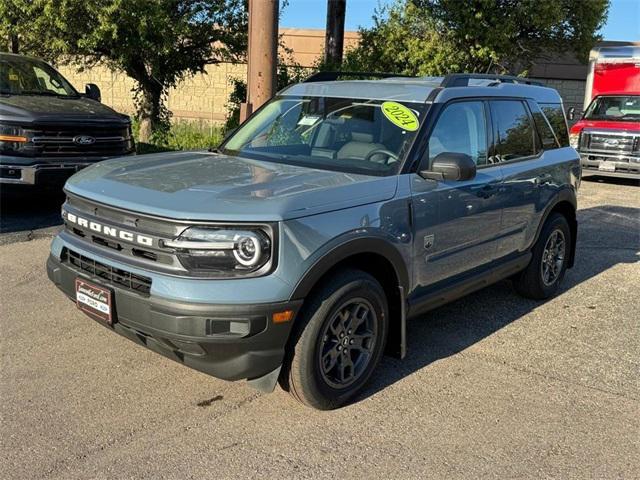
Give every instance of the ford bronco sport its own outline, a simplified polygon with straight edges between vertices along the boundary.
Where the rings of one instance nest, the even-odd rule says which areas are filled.
[[[332,409],[344,404],[363,388],[385,351],[405,356],[406,320],[501,279],[511,278],[517,291],[528,298],[545,299],[556,293],[566,270],[573,265],[576,239],[576,192],[581,177],[578,153],[570,147],[561,99],[556,91],[513,77],[457,74],[441,78],[394,78],[330,81],[325,73],[287,88],[250,117],[238,130],[213,151],[166,153],[104,161],[75,174],[66,184],[67,201],[63,206],[64,229],[53,241],[47,265],[49,278],[88,315],[110,329],[169,358],[224,380],[246,379],[262,391],[272,391],[278,381],[299,400],[318,409]]]

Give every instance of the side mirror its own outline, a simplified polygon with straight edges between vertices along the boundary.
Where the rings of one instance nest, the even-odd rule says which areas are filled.
[[[448,152],[443,152],[436,156],[432,163],[430,170],[419,171],[420,176],[426,179],[461,181],[473,179],[476,175],[476,164],[470,156],[462,153]]]
[[[569,120],[574,120],[575,116],[575,107],[570,107],[567,115]]]
[[[101,93],[99,88],[96,84],[90,83],[85,85],[85,95],[86,97],[96,101],[101,102]]]

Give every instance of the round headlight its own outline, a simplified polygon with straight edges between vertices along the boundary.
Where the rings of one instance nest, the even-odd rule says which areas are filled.
[[[237,247],[233,250],[234,256],[239,263],[248,267],[256,265],[259,262],[262,255],[262,247],[260,239],[254,234],[247,234],[237,237],[236,242]]]

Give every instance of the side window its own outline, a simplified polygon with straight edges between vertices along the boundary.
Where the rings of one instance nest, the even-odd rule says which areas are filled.
[[[559,148],[558,142],[550,125],[544,115],[536,105],[530,103],[529,105],[531,109],[535,125],[539,135],[544,150],[550,150]]]
[[[480,101],[466,101],[453,103],[447,106],[438,119],[430,137],[428,149],[429,159],[429,166],[438,154],[445,152],[463,153],[468,155],[479,165],[487,164],[487,134],[484,107],[484,103]]]
[[[563,109],[561,104],[539,104],[542,111],[547,118],[556,135],[561,147],[565,147],[569,146],[569,140],[566,120]]]
[[[497,134],[496,145],[497,160],[503,162],[507,162],[534,155],[537,149],[535,145],[536,141],[535,131],[531,122],[530,117],[524,103],[520,101],[505,100],[491,101],[491,111]]]

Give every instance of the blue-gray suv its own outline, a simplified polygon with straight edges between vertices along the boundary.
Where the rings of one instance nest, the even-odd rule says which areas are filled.
[[[285,89],[250,117],[217,150],[197,152],[177,152],[108,160],[82,170],[67,181],[63,231],[54,239],[47,265],[50,279],[87,314],[111,330],[170,358],[224,380],[246,379],[262,391],[272,391],[278,382],[299,400],[318,409],[331,409],[346,403],[365,385],[385,351],[404,357],[406,348],[406,320],[502,279],[510,278],[518,292],[529,298],[544,299],[556,294],[567,268],[573,266],[577,231],[576,194],[581,177],[579,155],[569,144],[562,102],[556,91],[516,77],[458,74],[437,78],[391,78],[339,81],[325,73]]]

